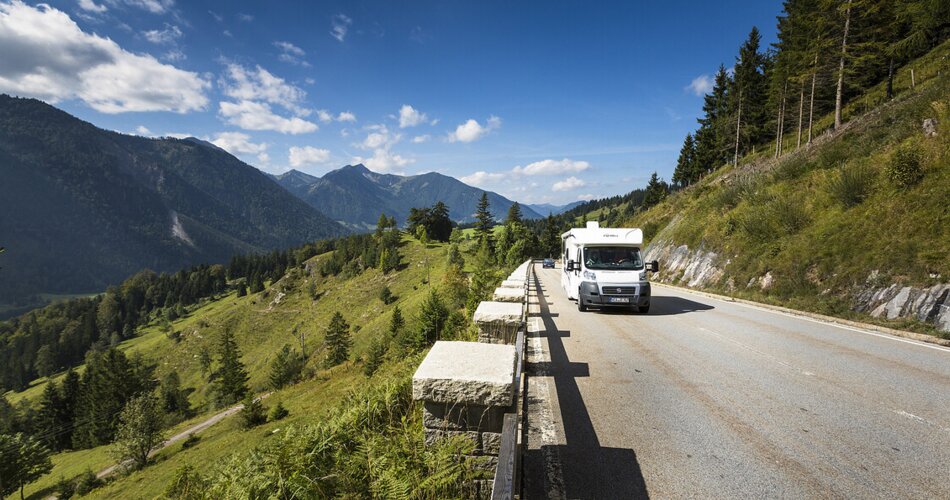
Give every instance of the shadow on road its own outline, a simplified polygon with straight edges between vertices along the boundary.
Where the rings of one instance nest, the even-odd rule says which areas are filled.
[[[644,479],[634,449],[601,447],[577,383],[577,377],[590,377],[588,364],[569,360],[562,338],[571,336],[569,331],[559,330],[555,324],[539,281],[536,275],[534,284],[537,291],[543,327],[539,334],[548,340],[550,362],[528,364],[529,373],[544,374],[553,378],[563,424],[566,444],[554,446],[542,446],[538,449],[526,451],[524,480],[525,496],[530,499],[549,497],[551,486],[545,480],[551,457],[560,463],[563,493],[566,498],[649,498]]]
[[[710,310],[715,308],[710,305],[697,302],[684,298],[672,296],[654,296],[651,300],[651,309],[648,315],[654,315],[658,316],[682,314]]]

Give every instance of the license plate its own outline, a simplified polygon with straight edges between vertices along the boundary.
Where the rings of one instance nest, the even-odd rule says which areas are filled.
[[[610,303],[629,303],[630,299],[627,297],[610,297],[609,300]]]

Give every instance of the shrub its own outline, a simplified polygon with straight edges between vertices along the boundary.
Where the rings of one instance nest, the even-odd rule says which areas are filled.
[[[259,399],[249,395],[244,399],[244,407],[240,410],[241,424],[245,430],[253,428],[266,422],[267,420],[265,409]]]
[[[901,146],[891,156],[886,169],[886,174],[889,180],[899,188],[908,188],[918,183],[923,178],[923,172],[921,166],[921,154],[914,146]]]
[[[379,298],[383,303],[388,305],[393,299],[393,295],[391,291],[388,286],[384,286],[379,293]]]
[[[88,469],[79,475],[76,480],[74,491],[76,495],[83,496],[88,494],[96,488],[103,484],[101,480],[97,478],[95,474],[90,470]]]
[[[182,443],[182,448],[187,449],[193,447],[198,444],[200,440],[199,436],[193,433],[189,433],[185,439]]]
[[[373,340],[370,346],[363,369],[364,373],[367,377],[372,377],[382,364],[383,364],[388,347],[381,339],[378,338]]]
[[[71,498],[75,493],[75,483],[71,481],[65,479],[62,475],[56,485],[56,489],[55,490],[58,498],[65,500]]]
[[[275,406],[271,407],[268,418],[270,422],[281,420],[289,415],[289,411],[283,405],[280,401]]]
[[[872,182],[871,174],[868,169],[863,166],[854,166],[856,167],[844,168],[831,178],[828,185],[831,196],[842,204],[845,208],[849,208],[858,205],[866,199],[870,193]]]

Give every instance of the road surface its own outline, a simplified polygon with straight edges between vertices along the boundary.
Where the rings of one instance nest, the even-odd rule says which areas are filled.
[[[799,317],[655,285],[650,314],[579,312],[560,288],[560,271],[535,267],[537,278],[529,315],[527,412],[529,424],[523,465],[526,498],[950,498],[950,349]]]

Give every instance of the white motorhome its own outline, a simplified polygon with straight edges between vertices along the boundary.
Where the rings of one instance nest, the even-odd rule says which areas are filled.
[[[578,310],[586,311],[588,307],[621,307],[638,310],[641,314],[649,311],[651,290],[647,273],[659,271],[657,261],[644,263],[641,253],[643,235],[640,228],[599,228],[598,221],[588,222],[586,228],[575,228],[562,234],[562,265],[561,284],[569,298],[577,301]]]

